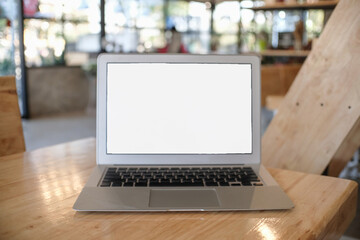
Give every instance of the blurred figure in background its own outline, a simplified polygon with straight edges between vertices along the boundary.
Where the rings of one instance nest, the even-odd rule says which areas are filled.
[[[187,49],[186,51],[184,44],[183,45],[182,40],[181,33],[178,32],[175,27],[172,27],[171,30],[171,38],[168,44],[163,48],[158,49],[158,52],[161,53],[187,53]]]

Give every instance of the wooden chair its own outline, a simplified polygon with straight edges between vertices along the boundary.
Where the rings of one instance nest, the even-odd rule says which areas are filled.
[[[265,166],[281,168],[312,173],[321,174],[330,163],[331,176],[338,174],[350,159],[352,155],[360,145],[360,44],[359,40],[360,26],[360,0],[341,0],[333,12],[315,47],[307,58],[279,108],[278,112],[270,124],[262,139],[262,158]]]
[[[0,77],[0,156],[3,156],[23,152],[25,151],[25,144],[24,139],[21,119],[16,88],[15,77],[11,76],[7,76],[3,77]]]

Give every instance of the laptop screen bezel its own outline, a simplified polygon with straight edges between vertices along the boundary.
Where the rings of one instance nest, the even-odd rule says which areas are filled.
[[[232,55],[199,55],[169,54],[102,54],[98,56],[97,67],[97,140],[97,154],[96,159],[98,165],[111,165],[115,164],[120,165],[199,165],[250,164],[256,164],[260,163],[260,59],[256,56]],[[107,67],[109,63],[179,63],[220,64],[251,64],[252,114],[252,153],[226,154],[107,154],[107,118]]]

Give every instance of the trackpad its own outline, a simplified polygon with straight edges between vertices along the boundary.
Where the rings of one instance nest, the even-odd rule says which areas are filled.
[[[198,208],[215,207],[219,207],[219,203],[216,191],[214,190],[196,190],[198,189],[190,190],[186,190],[176,189],[172,190],[166,189],[152,189],[150,192],[150,196],[149,207],[158,207],[191,208]]]

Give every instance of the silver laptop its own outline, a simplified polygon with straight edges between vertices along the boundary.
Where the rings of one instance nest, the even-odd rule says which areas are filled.
[[[261,164],[260,131],[260,62],[257,56],[191,55],[143,55],[103,54],[98,57],[97,100],[97,133],[96,156],[97,166],[76,201],[73,208],[79,211],[213,211],[291,209],[294,205],[268,172]]]

